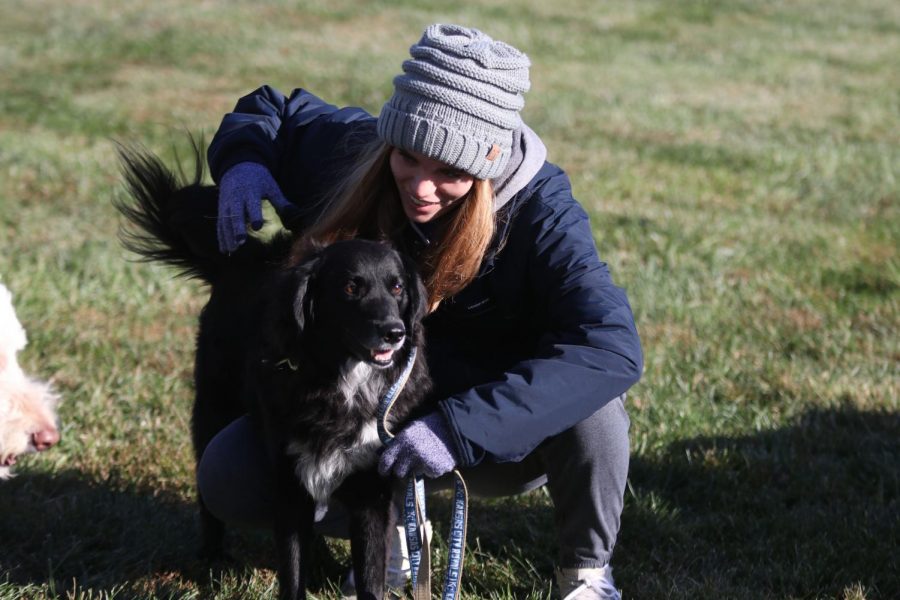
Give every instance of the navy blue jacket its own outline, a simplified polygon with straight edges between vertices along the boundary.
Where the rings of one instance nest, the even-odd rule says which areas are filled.
[[[545,163],[535,177],[497,212],[498,233],[476,280],[452,298],[447,299],[425,320],[428,364],[435,382],[435,398],[450,424],[464,467],[486,459],[501,462],[521,460],[545,439],[572,427],[630,388],[641,377],[642,354],[632,312],[624,291],[613,284],[606,264],[599,260],[587,214],[573,197],[568,176],[553,164]],[[311,215],[320,210],[318,200],[353,159],[360,142],[373,138],[375,118],[359,108],[336,108],[304,90],[295,90],[290,97],[264,86],[239,101],[233,112],[226,115],[209,148],[208,161],[215,181],[231,166],[241,161],[255,161],[269,167],[286,196]]]

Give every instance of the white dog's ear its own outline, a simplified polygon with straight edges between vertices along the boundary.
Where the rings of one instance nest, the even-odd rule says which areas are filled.
[[[16,365],[16,353],[25,347],[27,342],[26,333],[17,318],[12,303],[12,294],[4,285],[0,283],[0,372],[5,371],[11,364]]]

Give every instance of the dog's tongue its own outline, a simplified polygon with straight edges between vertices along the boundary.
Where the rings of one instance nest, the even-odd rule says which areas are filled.
[[[382,362],[386,362],[390,360],[394,351],[392,349],[388,349],[383,351],[372,350],[372,357],[377,361]]]
[[[2,462],[2,466],[7,467],[9,467],[15,465],[17,457],[14,455],[9,455],[11,456],[4,457]]]

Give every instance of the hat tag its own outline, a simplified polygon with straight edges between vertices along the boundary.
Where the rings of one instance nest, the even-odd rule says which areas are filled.
[[[486,161],[494,161],[500,153],[501,151],[500,147],[496,144],[492,144],[491,148],[489,152],[486,157]]]

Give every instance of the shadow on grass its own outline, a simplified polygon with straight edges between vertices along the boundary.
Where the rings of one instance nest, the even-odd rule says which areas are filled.
[[[550,498],[541,489],[521,496],[488,499],[470,498],[467,526],[466,551],[462,584],[464,592],[468,597],[487,598],[491,597],[524,599],[549,598],[556,555],[556,540]],[[432,549],[432,576],[433,590],[439,589],[443,582],[446,566],[446,547],[453,508],[449,491],[428,497],[428,510],[435,532],[438,550]]]
[[[614,563],[617,582],[629,598],[654,599],[688,598],[750,600],[765,598],[900,598],[900,568],[896,552],[900,521],[900,414],[839,409],[809,411],[786,427],[741,437],[702,437],[674,442],[660,458],[633,458],[622,528]],[[557,549],[550,499],[539,491],[519,497],[471,501],[463,589],[473,597],[548,598]],[[445,544],[451,508],[448,494],[429,497],[429,511],[438,535],[437,561],[432,577],[443,577]]]
[[[0,485],[0,572],[12,585],[51,584],[59,592],[72,589],[74,580],[79,589],[108,590],[138,586],[147,594],[166,594],[211,584],[226,568],[273,567],[267,536],[234,536],[231,552],[240,556],[240,565],[216,565],[196,558],[199,541],[194,503],[146,489],[121,490],[110,484],[93,481],[78,471],[64,471],[53,475],[22,472],[15,478]]]
[[[897,558],[900,519],[900,414],[842,409],[809,411],[786,427],[742,437],[703,437],[676,442],[659,458],[634,457],[615,562],[617,582],[631,598],[729,598],[734,600],[768,598],[900,598],[900,565]],[[196,515],[193,503],[145,489],[123,491],[73,471],[52,475],[24,473],[0,486],[0,572],[15,585],[56,583],[56,590],[71,589],[73,579],[81,589],[131,589],[134,597],[173,595],[199,589],[201,595],[218,586],[208,563],[196,560]],[[463,587],[470,596],[481,597],[548,598],[556,548],[550,501],[544,493],[535,492],[514,498],[472,499]],[[248,578],[250,569],[272,569],[274,562],[267,532],[243,532],[230,538],[236,579]],[[447,495],[428,500],[437,538],[433,579],[441,581],[450,508]]]
[[[854,597],[849,591],[862,588],[866,599],[900,597],[900,563],[897,556],[900,521],[900,414],[841,409],[808,411],[788,427],[737,438],[703,437],[674,443],[660,460],[634,458],[630,478],[633,493],[628,494],[616,559],[619,582],[636,598],[720,597],[737,598],[833,598]]]

